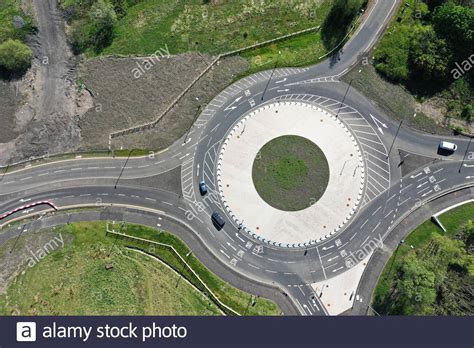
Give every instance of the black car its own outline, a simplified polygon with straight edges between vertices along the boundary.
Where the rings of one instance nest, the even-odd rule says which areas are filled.
[[[222,229],[225,224],[225,222],[219,214],[220,213],[214,212],[213,213],[211,217],[212,221],[214,225],[218,230]]]
[[[204,196],[208,191],[206,183],[203,181],[202,180],[199,184],[199,190],[201,195]]]

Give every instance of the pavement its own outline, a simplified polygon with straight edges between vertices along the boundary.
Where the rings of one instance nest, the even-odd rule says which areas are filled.
[[[365,56],[384,30],[400,1],[375,0],[360,28],[339,52],[321,63],[312,67],[259,72],[238,81],[226,88],[210,102],[197,119],[188,136],[184,137],[162,152],[139,158],[79,158],[42,164],[34,162],[20,170],[4,168],[0,176],[0,214],[34,202],[49,200],[61,209],[72,207],[113,207],[140,211],[142,215],[122,214],[122,221],[160,225],[159,217],[171,216],[185,228],[181,236],[193,251],[202,248],[204,265],[219,268],[219,275],[242,289],[253,284],[255,293],[260,291],[276,301],[285,313],[308,315],[326,315],[331,313],[325,306],[336,307],[334,300],[325,303],[327,292],[320,298],[312,284],[354,284],[345,280],[361,264],[367,264],[353,298],[362,298],[362,302],[353,302],[354,309],[369,302],[372,280],[366,282],[365,274],[376,277],[379,272],[377,241],[382,240],[384,246],[391,241],[402,221],[413,216],[413,227],[421,221],[416,212],[448,193],[474,186],[474,150],[469,139],[461,137],[443,137],[416,132],[392,120],[355,89],[340,81],[340,77]],[[279,102],[308,103],[338,117],[354,136],[363,155],[366,177],[365,189],[360,206],[349,222],[335,234],[308,246],[285,248],[264,243],[241,230],[232,217],[227,215],[222,199],[206,199],[199,194],[198,181],[205,179],[211,192],[218,192],[217,166],[224,141],[232,128],[246,115],[264,105]],[[19,211],[0,222],[5,231],[9,224],[26,218],[38,219],[49,207],[43,205]],[[171,184],[154,187],[152,178],[180,168],[181,189],[167,179]],[[448,140],[458,144],[458,150],[450,156],[440,155],[437,150],[440,140]],[[222,230],[217,231],[210,220],[212,211],[218,211],[228,221]],[[410,157],[423,156],[434,160],[403,170]],[[78,209],[70,213],[71,219],[81,214]],[[406,151],[402,160],[399,150]],[[148,221],[143,215],[151,214]],[[272,290],[278,298],[272,297]]]
[[[243,230],[258,240],[278,246],[306,246],[328,237],[342,228],[356,212],[361,200],[365,184],[365,169],[358,143],[343,122],[319,108],[308,103],[278,102],[263,106],[246,115],[231,129],[221,150],[222,163],[217,165],[217,180],[221,179],[220,191],[223,203],[227,210],[227,215],[234,215],[236,224],[243,220]],[[329,166],[329,182],[322,197],[305,209],[297,211],[282,211],[271,206],[261,198],[254,185],[252,174],[253,165],[262,147],[271,140],[283,135],[296,135],[308,139],[318,146],[326,156]]]

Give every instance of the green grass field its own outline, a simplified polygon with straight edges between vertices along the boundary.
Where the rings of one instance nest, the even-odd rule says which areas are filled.
[[[172,54],[190,51],[197,51],[216,54],[248,46],[263,41],[321,24],[330,7],[330,1],[324,0],[295,1],[291,2],[280,0],[260,2],[254,1],[220,1],[216,4],[212,3],[205,4],[200,0],[174,1],[148,0],[139,2],[135,5],[128,8],[127,14],[120,19],[116,27],[116,35],[113,44],[104,50],[101,54],[151,54],[166,45]]]
[[[264,145],[253,163],[252,176],[255,187],[260,196],[269,204],[278,209],[289,211],[301,210],[316,202],[324,194],[329,178],[329,166],[323,152],[313,142],[298,136],[281,136]]]
[[[89,56],[104,55],[148,55],[165,51],[173,54],[194,51],[215,55],[239,49],[305,29],[322,27],[331,10],[333,4],[333,0],[296,0],[291,2],[284,0],[258,1],[249,0],[239,1],[224,0],[204,2],[200,0],[173,1],[155,0],[145,0],[138,2],[131,2],[124,15],[119,17],[115,25],[113,43],[98,53],[89,48],[86,52]],[[334,47],[325,47],[320,32],[318,30],[245,52],[240,55],[249,61],[250,67],[247,73],[273,68],[277,62],[277,66],[303,66],[313,64]],[[61,7],[77,6],[79,0],[66,0]],[[348,0],[360,8],[363,4],[363,0]],[[79,12],[84,12],[83,6]]]
[[[104,230],[93,224],[75,224],[58,228],[54,232],[73,236],[73,241],[62,249],[54,251],[34,266],[26,269],[12,282],[5,295],[0,296],[0,314],[5,315],[176,315],[217,315],[221,312],[208,298],[184,281],[180,282],[179,287],[174,287],[179,276],[159,262],[147,256],[120,246],[112,249],[113,240],[105,238]],[[108,271],[105,265],[113,265]]]
[[[468,203],[447,212],[440,216],[439,219],[446,229],[447,233],[443,232],[440,227],[430,220],[426,221],[420,225],[406,238],[404,243],[400,245],[396,251],[388,261],[380,277],[373,296],[373,307],[384,314],[391,314],[385,312],[386,300],[395,293],[395,284],[399,276],[399,271],[410,256],[414,255],[418,252],[425,255],[429,246],[435,235],[441,235],[454,239],[457,234],[459,234],[468,221],[474,219],[474,203]],[[390,305],[395,307],[398,305],[393,303]]]
[[[197,258],[192,255],[186,257],[191,250],[180,239],[169,233],[165,232],[158,232],[153,229],[138,225],[127,225],[123,232],[129,235],[138,237],[170,245],[172,245],[206,284],[217,296],[221,301],[234,310],[243,315],[278,315],[281,313],[278,307],[272,302],[263,298],[257,298],[234,287],[225,282],[207,269]],[[127,245],[135,246],[155,255],[164,261],[173,268],[178,270],[192,283],[197,287],[201,286],[197,280],[183,265],[174,255],[169,249],[145,246],[139,243],[126,242]]]
[[[61,234],[70,242],[52,252],[31,268],[25,267],[9,286],[5,294],[0,296],[0,314],[7,315],[15,314],[30,315],[218,315],[222,313],[213,300],[206,295],[188,272],[183,271],[183,279],[177,282],[182,269],[181,264],[173,254],[168,251],[159,249],[153,251],[145,250],[148,255],[127,247],[143,248],[143,244],[136,245],[119,239],[114,245],[114,238],[106,237],[105,233],[106,227],[105,222],[92,222],[90,223],[76,223],[55,228],[54,234]],[[256,299],[254,305],[248,306],[254,300],[252,296],[232,287],[218,278],[206,269],[195,257],[191,256],[187,260],[210,288],[218,294],[220,299],[235,310],[251,315],[276,315],[280,313],[277,306],[265,299]],[[152,239],[173,245],[184,258],[189,249],[179,239],[168,233],[136,225],[125,225],[123,232],[128,234]],[[10,248],[13,241],[9,241],[0,251],[0,255]],[[21,249],[23,244],[20,240],[15,249]],[[167,266],[149,255],[154,255],[163,261]]]

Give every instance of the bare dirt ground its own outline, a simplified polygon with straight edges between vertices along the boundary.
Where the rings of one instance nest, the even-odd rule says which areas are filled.
[[[113,148],[142,148],[158,150],[163,149],[171,145],[173,142],[182,137],[191,126],[198,110],[199,104],[203,110],[205,104],[210,102],[214,96],[215,96],[232,82],[235,76],[243,72],[248,68],[248,64],[245,59],[238,57],[230,57],[222,60],[202,77],[164,117],[153,129],[120,137],[114,138],[112,141]]]
[[[209,63],[213,59],[209,56],[204,56],[196,54],[185,54],[166,58],[161,58],[150,70],[146,71],[138,78],[133,77],[137,67],[143,64],[144,58],[102,58],[86,61],[80,69],[79,79],[93,95],[93,107],[81,119],[79,123],[83,139],[82,147],[88,149],[102,149],[108,147],[108,136],[113,131],[152,121],[176,98]]]
[[[136,70],[139,65],[143,67],[146,57],[117,58],[111,57],[88,60],[73,56],[66,38],[64,21],[57,7],[57,0],[23,0],[23,5],[28,8],[37,23],[38,34],[29,38],[28,44],[33,50],[35,58],[32,67],[24,77],[18,81],[0,83],[0,100],[2,104],[0,119],[2,126],[0,132],[0,166],[29,158],[81,150],[103,150],[109,148],[109,134],[113,131],[149,122],[156,119],[166,108],[212,60],[212,56],[192,53],[154,58],[152,67],[136,78]],[[162,120],[155,129],[113,139],[112,148],[138,148],[163,149],[185,134],[191,125],[199,105],[204,106],[239,74],[249,68],[246,60],[237,56],[223,60],[203,77]]]
[[[0,142],[7,142],[12,140],[16,138],[18,134],[15,130],[14,113],[21,103],[22,96],[20,95],[18,99],[18,92],[16,87],[16,83],[11,83],[4,81],[0,81],[0,120],[1,124],[0,131]]]
[[[15,111],[13,123],[11,117],[4,117],[10,120],[9,127],[14,129],[19,136],[14,139],[0,138],[0,162],[4,163],[16,161],[30,157],[71,150],[78,146],[80,141],[80,133],[77,124],[77,115],[75,109],[74,66],[74,58],[69,48],[64,31],[64,23],[60,13],[57,8],[57,0],[24,0],[22,5],[32,10],[38,29],[38,33],[27,40],[34,53],[34,59],[31,70],[18,82],[18,88],[25,103]]]

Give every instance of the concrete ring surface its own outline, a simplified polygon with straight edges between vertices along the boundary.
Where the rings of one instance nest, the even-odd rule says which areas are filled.
[[[352,132],[335,116],[310,103],[287,101],[273,103],[262,106],[245,115],[228,133],[221,146],[217,168],[217,184],[222,202],[227,214],[241,229],[260,241],[279,247],[303,247],[315,244],[337,233],[354,215],[361,202],[365,186],[365,165],[360,148]],[[319,146],[328,160],[330,172],[329,183],[323,195],[317,202],[302,210],[296,211],[283,211],[272,207],[262,199],[256,190],[252,178],[252,168],[254,160],[262,147],[271,140],[284,135],[296,135],[306,138]]]

